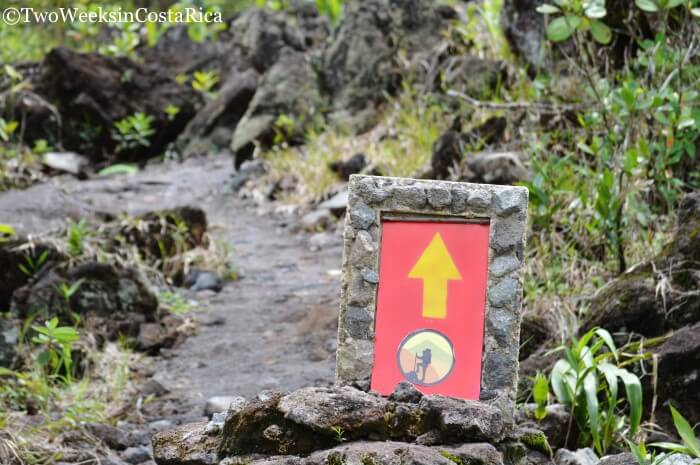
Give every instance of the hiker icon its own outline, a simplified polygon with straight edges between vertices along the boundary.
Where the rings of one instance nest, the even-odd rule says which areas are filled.
[[[402,374],[406,380],[414,384],[428,386],[440,383],[449,375],[454,365],[454,350],[449,339],[442,334],[434,330],[420,330],[407,336],[399,346],[397,354],[397,361]]]

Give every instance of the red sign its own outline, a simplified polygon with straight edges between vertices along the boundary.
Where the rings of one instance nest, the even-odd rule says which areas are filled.
[[[404,380],[410,381],[422,392],[428,394],[440,394],[467,399],[478,399],[480,393],[482,356],[488,263],[489,224],[418,221],[383,221],[382,228],[379,279],[375,328],[374,363],[370,388],[384,395],[390,394],[398,383]]]

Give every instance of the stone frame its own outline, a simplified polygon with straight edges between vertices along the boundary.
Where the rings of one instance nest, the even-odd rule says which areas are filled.
[[[369,391],[374,351],[374,325],[379,274],[379,261],[382,217],[407,214],[412,220],[417,217],[486,222],[490,223],[489,238],[488,271],[480,400],[501,409],[505,422],[511,424],[516,400],[523,277],[523,263],[527,221],[528,189],[521,187],[355,175],[350,178],[348,203],[343,241],[344,245],[341,286],[341,297],[336,358],[336,384],[355,386]]]

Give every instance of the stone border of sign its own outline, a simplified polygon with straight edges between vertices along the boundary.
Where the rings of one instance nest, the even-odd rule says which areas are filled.
[[[480,400],[498,407],[502,411],[505,423],[512,423],[516,397],[523,272],[523,260],[527,219],[528,191],[523,187],[488,185],[355,175],[350,177],[348,205],[344,234],[344,246],[336,369],[336,384],[352,385],[368,391],[373,363],[376,298],[379,281],[379,255],[382,217],[400,215],[413,218],[421,216],[431,219],[462,220],[478,220],[490,223],[489,260]]]

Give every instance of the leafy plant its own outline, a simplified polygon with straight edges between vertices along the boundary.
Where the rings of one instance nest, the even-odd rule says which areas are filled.
[[[339,426],[335,426],[331,427],[331,429],[335,434],[335,438],[337,442],[343,442],[346,440],[345,436],[345,432],[343,428]]]
[[[196,90],[211,98],[214,96],[213,90],[215,86],[219,83],[219,77],[217,72],[212,70],[207,72],[203,71],[195,71],[193,75],[192,87]]]
[[[71,284],[66,283],[62,283],[56,286],[56,288],[59,292],[64,301],[64,302],[68,304],[71,298],[79,289],[85,280],[86,279],[82,278]]]
[[[533,398],[536,404],[535,417],[538,420],[542,420],[547,416],[546,407],[548,402],[549,392],[548,381],[546,376],[542,372],[538,372],[535,377],[532,390]]]
[[[76,257],[83,253],[85,242],[89,234],[88,228],[85,218],[76,223],[69,219],[68,222],[67,233],[66,231],[67,237],[68,251],[71,256]]]
[[[16,235],[16,231],[12,226],[5,224],[0,224],[0,243],[5,242],[10,238],[15,237]]]
[[[551,373],[551,387],[558,400],[569,408],[582,436],[582,442],[592,444],[597,452],[602,455],[612,446],[620,442],[619,436],[623,435],[622,429],[627,425],[627,435],[634,435],[639,428],[642,412],[642,392],[639,378],[618,364],[620,355],[610,334],[604,329],[594,328],[572,343],[571,347],[565,346],[558,349],[564,351],[564,357],[556,362]],[[618,394],[618,377],[626,387],[626,402],[622,401]],[[621,408],[625,403],[629,410],[629,418],[621,416]],[[572,428],[570,423],[567,433],[567,441]]]
[[[692,426],[689,423],[672,405],[669,405],[672,415],[675,428],[682,441],[682,444],[663,442],[652,443],[649,445],[677,453],[681,453],[692,456],[696,458],[700,458],[700,441],[696,436]]]
[[[140,147],[149,147],[150,143],[149,138],[156,132],[152,127],[153,117],[140,112],[138,112],[133,115],[125,118],[119,121],[115,122],[115,131],[112,132],[112,138],[117,142],[116,151],[118,153]]]
[[[337,23],[342,15],[343,6],[344,0],[316,0],[316,5],[318,10],[321,14],[325,15],[330,19],[332,23]]]
[[[177,106],[172,104],[168,104],[164,110],[164,112],[169,120],[171,121],[175,119],[175,118],[179,113],[181,109]]]
[[[46,250],[37,257],[35,259],[32,254],[25,254],[25,263],[17,265],[19,268],[25,275],[30,277],[34,275],[39,271],[46,261],[49,255],[49,250]]]
[[[3,142],[8,142],[20,124],[16,121],[7,121],[0,117],[0,140],[5,141]]]
[[[39,355],[37,359],[40,365],[46,369],[53,376],[57,376],[63,370],[64,375],[58,378],[63,378],[65,382],[70,383],[75,372],[75,366],[73,365],[72,354],[73,346],[80,338],[76,329],[71,327],[59,326],[59,319],[55,317],[46,322],[44,326],[34,325],[31,328],[39,334],[32,338],[32,342],[43,347],[42,351]]]
[[[137,173],[139,170],[137,165],[131,164],[116,164],[103,168],[98,173],[99,176],[122,175],[128,175]]]

